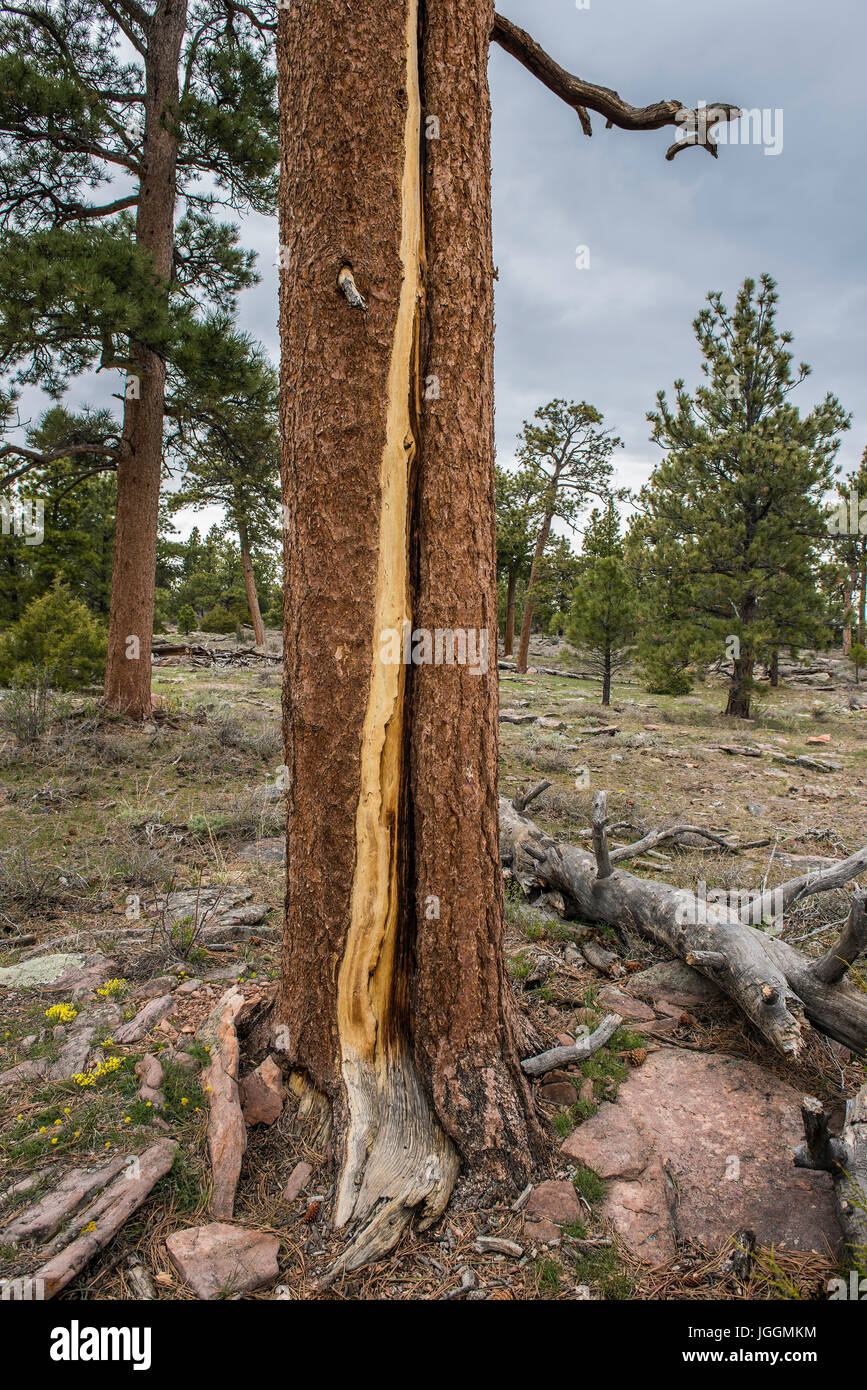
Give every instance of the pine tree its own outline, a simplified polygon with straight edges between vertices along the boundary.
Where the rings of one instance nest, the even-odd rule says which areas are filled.
[[[297,1077],[304,1110],[330,1126],[337,1167],[332,1222],[354,1232],[333,1273],[348,1272],[391,1248],[414,1213],[423,1227],[441,1215],[462,1164],[475,1202],[525,1185],[544,1144],[519,1060],[527,1037],[503,968],[503,892],[497,828],[497,665],[384,663],[381,639],[410,623],[422,633],[457,629],[495,647],[497,609],[494,496],[493,320],[488,49],[494,38],[575,109],[586,130],[591,109],[632,130],[684,124],[689,114],[676,100],[633,109],[613,91],[571,76],[485,0],[369,1],[346,10],[329,0],[307,0],[281,10],[277,50],[281,115],[281,413],[285,553],[284,722],[288,771],[285,953],[273,1035]],[[708,142],[697,126],[673,151]]]
[[[622,446],[621,440],[602,427],[603,417],[597,409],[585,402],[577,403],[556,399],[535,411],[534,422],[525,421],[519,440],[518,456],[535,489],[538,520],[532,563],[525,598],[520,640],[516,666],[519,673],[526,672],[534,609],[535,590],[540,568],[555,517],[573,528],[591,499],[608,499],[613,469],[611,457],[615,449]]]
[[[232,0],[40,0],[32,6],[7,11],[0,25],[0,216],[3,232],[0,262],[0,366],[58,393],[73,374],[95,366],[124,373],[122,438],[110,449],[117,465],[117,520],[105,692],[107,705],[143,719],[150,709],[150,657],[167,364],[195,336],[194,313],[217,303],[223,311],[253,278],[252,259],[237,246],[237,229],[213,216],[216,204],[267,211],[274,207],[277,164],[275,82],[269,52],[276,19],[264,0],[238,5]]]
[[[836,502],[832,507],[827,526],[832,554],[840,568],[838,584],[843,606],[843,654],[848,654],[854,641],[863,647],[867,641],[867,449],[865,449],[859,468],[838,481]]]
[[[0,542],[0,627],[17,619],[33,599],[41,596],[60,579],[72,595],[102,619],[108,616],[113,551],[116,481],[113,466],[103,455],[82,453],[54,460],[49,466],[34,468],[7,493],[7,498],[18,497],[28,508],[38,506],[41,518],[38,539],[14,532]],[[52,453],[66,442],[97,437],[115,427],[109,413],[73,415],[58,405],[45,413],[37,426],[28,432],[28,446],[38,453]]]
[[[564,635],[573,591],[581,570],[581,557],[573,550],[569,537],[557,535],[551,539],[539,563],[534,593],[534,623],[551,637]]]
[[[636,632],[636,595],[626,564],[618,514],[612,501],[604,512],[593,510],[584,533],[581,574],[573,590],[566,636],[589,657],[602,683],[601,704],[607,707],[610,703],[612,676],[627,664],[629,651]]]
[[[811,640],[820,625],[823,604],[819,588],[819,561],[826,536],[823,497],[833,483],[833,460],[849,419],[832,394],[804,417],[788,397],[811,371],[804,363],[793,373],[790,334],[776,329],[777,290],[773,278],[764,274],[758,284],[747,278],[730,313],[716,292],[694,322],[706,382],[691,393],[677,380],[673,406],[660,391],[656,410],[649,414],[654,440],[667,451],[641,496],[646,513],[635,526],[635,536],[643,551],[645,571],[657,585],[671,575],[683,601],[654,624],[659,641],[686,644],[693,660],[731,659],[733,665],[726,714],[748,719],[757,658],[784,645],[799,646]]]
[[[254,553],[272,550],[280,539],[279,450],[277,432],[277,374],[265,358],[244,336],[225,334],[216,345],[219,369],[213,379],[208,380],[212,359],[184,377],[183,390],[170,403],[170,410],[177,418],[177,427],[169,439],[170,450],[185,468],[183,484],[170,498],[170,510],[220,505],[226,509],[227,522],[237,536],[245,589],[256,645],[264,649],[265,633],[256,584]],[[222,360],[230,349],[234,349],[234,364]],[[231,390],[223,387],[230,380]]]

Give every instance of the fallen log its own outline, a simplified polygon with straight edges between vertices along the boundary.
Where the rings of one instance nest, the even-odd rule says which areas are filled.
[[[740,1007],[768,1041],[784,1055],[797,1056],[803,1047],[805,1018],[818,1030],[861,1055],[867,1050],[867,995],[843,978],[856,953],[867,945],[867,913],[855,913],[832,955],[838,968],[829,970],[829,957],[814,961],[778,938],[751,925],[729,907],[700,899],[695,893],[623,871],[607,849],[604,798],[593,808],[596,855],[554,839],[500,798],[500,847],[502,860],[529,897],[540,891],[560,893],[568,916],[638,932],[659,942],[715,983]],[[849,882],[867,867],[867,848],[825,872],[796,879],[766,895],[769,904],[788,903],[798,897]]]

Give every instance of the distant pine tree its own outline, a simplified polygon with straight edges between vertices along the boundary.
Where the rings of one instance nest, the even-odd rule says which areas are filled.
[[[573,590],[566,636],[583,651],[602,682],[602,706],[610,705],[612,677],[626,665],[636,630],[636,593],[626,565],[618,515],[613,501],[604,512],[594,510],[585,529],[580,577]]]
[[[825,495],[834,482],[833,459],[850,420],[833,394],[804,417],[788,397],[811,371],[805,363],[793,374],[790,333],[778,331],[775,322],[778,297],[774,280],[765,274],[758,284],[747,278],[731,313],[714,292],[694,323],[706,382],[692,394],[677,380],[674,406],[659,392],[656,411],[649,414],[654,440],[667,451],[641,495],[644,513],[632,528],[633,553],[640,556],[645,651],[648,641],[698,660],[731,659],[733,665],[726,714],[748,719],[756,661],[785,645],[795,648],[816,641],[825,607],[820,589],[820,557],[827,544]]]

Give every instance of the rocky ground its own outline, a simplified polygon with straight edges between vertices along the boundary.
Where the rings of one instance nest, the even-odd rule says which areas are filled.
[[[170,656],[155,674],[160,707],[145,729],[128,729],[81,701],[33,748],[5,735],[0,754],[0,1277],[40,1276],[61,1297],[132,1298],[744,1298],[819,1297],[838,1268],[840,1239],[829,1178],[793,1168],[801,1095],[808,1091],[836,1109],[866,1078],[859,1061],[815,1034],[797,1066],[772,1055],[738,1012],[701,977],[634,938],[627,949],[610,931],[561,920],[507,882],[508,964],[521,1004],[549,1034],[566,1042],[613,1011],[625,1020],[606,1047],[583,1065],[548,1074],[533,1084],[554,1140],[550,1170],[509,1209],[470,1210],[459,1187],[445,1220],[431,1233],[409,1234],[387,1262],[316,1292],[339,1247],[327,1222],[329,1181],[314,1129],[299,1120],[291,1088],[274,1058],[245,1074],[236,1033],[267,997],[278,971],[283,846],[278,676],[274,667],[196,665]],[[502,792],[511,796],[545,777],[551,785],[533,804],[532,817],[560,840],[585,841],[594,789],[606,788],[619,842],[675,818],[718,832],[743,851],[663,846],[633,868],[681,886],[751,891],[850,853],[866,840],[867,714],[841,663],[817,657],[761,698],[751,723],[724,721],[721,676],[678,699],[648,695],[636,681],[617,685],[609,711],[568,650],[539,641],[527,677],[501,670]],[[785,937],[817,955],[832,942],[851,895],[845,891],[808,899],[786,920]]]

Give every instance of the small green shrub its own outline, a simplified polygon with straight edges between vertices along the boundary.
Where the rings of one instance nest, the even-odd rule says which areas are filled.
[[[0,683],[8,686],[34,682],[34,672],[42,672],[41,679],[60,691],[79,689],[98,680],[104,668],[107,644],[105,629],[83,603],[73,597],[65,586],[60,583],[30,603],[20,618],[0,639]]]
[[[854,665],[856,683],[860,683],[860,676],[861,670],[867,667],[867,647],[859,643],[853,643],[849,650],[848,655],[850,662]]]
[[[180,609],[177,616],[177,624],[179,632],[186,635],[195,630],[197,625],[197,620],[196,613],[190,604],[184,604]]]
[[[238,616],[223,606],[217,604],[202,617],[202,630],[213,633],[222,634],[235,633],[238,623]]]
[[[689,670],[662,649],[644,657],[641,663],[642,672],[646,688],[649,693],[676,696],[687,694],[692,690],[693,681]]]

